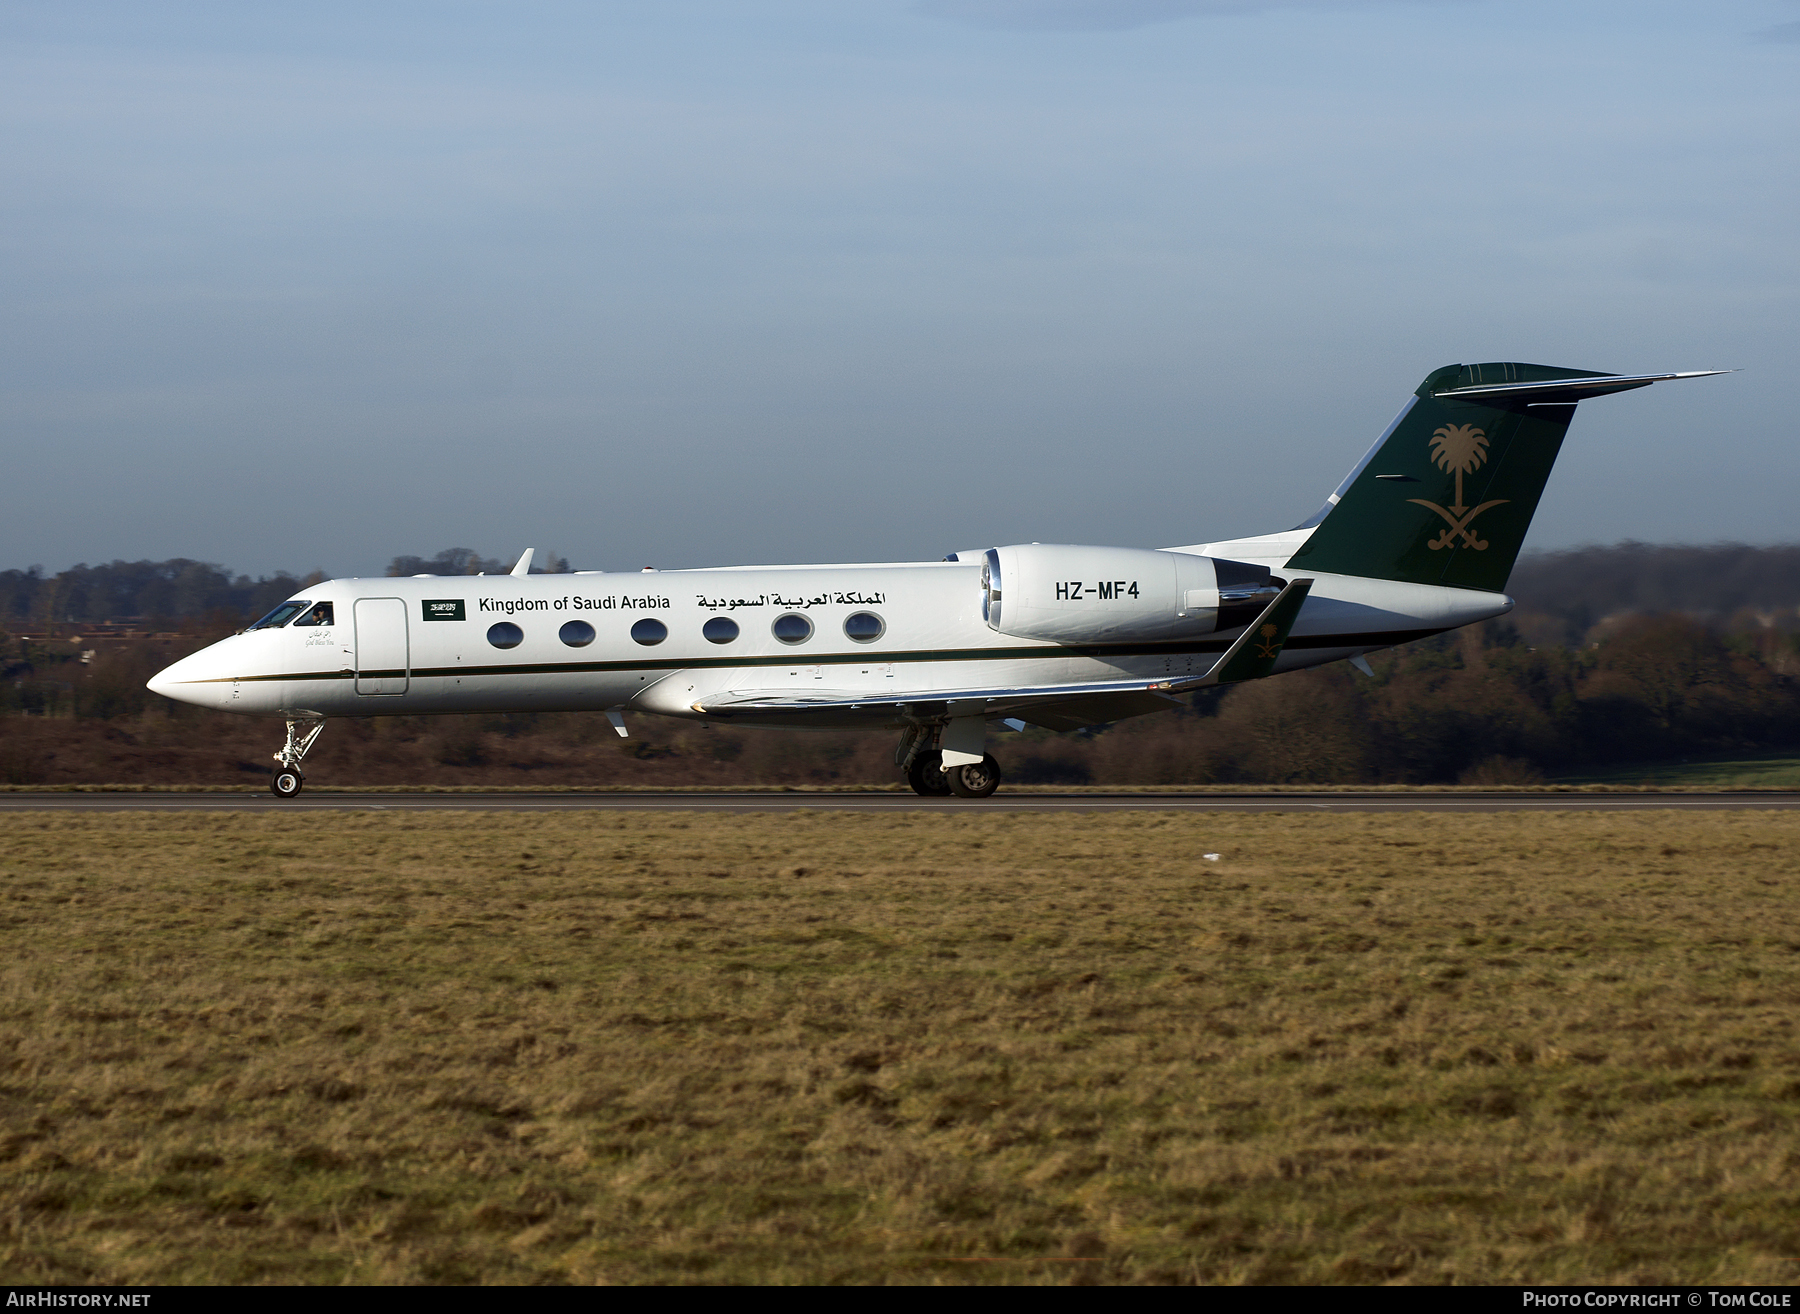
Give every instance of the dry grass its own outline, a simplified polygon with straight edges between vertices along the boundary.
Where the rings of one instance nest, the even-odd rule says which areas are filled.
[[[12,1282],[1042,1281],[1259,1282],[1789,1282],[1800,1250],[1794,850],[1800,817],[1748,813],[1443,816],[619,815],[6,816],[0,826],[6,957],[0,975],[0,1263]]]

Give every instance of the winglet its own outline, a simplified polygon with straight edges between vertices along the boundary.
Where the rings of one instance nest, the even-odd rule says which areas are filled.
[[[516,577],[528,576],[535,551],[534,548],[527,547],[509,574]]]
[[[1198,679],[1173,683],[1170,688],[1178,690],[1264,678],[1272,673],[1314,581],[1310,579],[1297,579],[1288,584],[1233,644],[1207,675]]]

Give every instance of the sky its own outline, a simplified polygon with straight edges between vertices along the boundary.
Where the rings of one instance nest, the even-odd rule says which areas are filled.
[[[1800,450],[1784,400],[1800,325],[1800,0],[1314,0],[734,0],[44,3],[0,3],[0,568],[186,556],[239,570],[379,574],[391,557],[461,546],[507,558],[532,545],[592,569],[918,558],[1029,540],[1159,547],[1286,529],[1313,512],[1428,372],[1448,363],[1511,360],[1620,372],[1739,369],[1583,404],[1527,543],[1794,541]]]

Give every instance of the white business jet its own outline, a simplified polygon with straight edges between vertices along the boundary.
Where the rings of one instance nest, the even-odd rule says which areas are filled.
[[[1449,366],[1432,373],[1315,516],[1287,532],[1160,550],[1030,543],[954,554],[936,562],[529,575],[530,549],[509,575],[342,579],[307,588],[247,629],[164,669],[148,685],[156,693],[211,709],[286,719],[287,741],[275,757],[272,792],[288,799],[302,790],[302,762],[330,716],[597,710],[624,736],[626,711],[748,726],[886,728],[901,733],[895,762],[918,794],[987,797],[1001,776],[984,743],[990,723],[1069,730],[1173,707],[1182,693],[1347,659],[1367,671],[1364,654],[1505,614],[1514,605],[1503,589],[1577,403],[1587,398],[1720,371],[1623,376],[1515,363]]]

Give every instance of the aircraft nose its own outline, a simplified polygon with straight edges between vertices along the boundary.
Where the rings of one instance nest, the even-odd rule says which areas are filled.
[[[203,691],[211,686],[195,682],[201,677],[200,664],[196,659],[201,654],[195,654],[174,663],[160,671],[147,682],[146,686],[151,692],[170,699],[204,706],[209,700]]]

